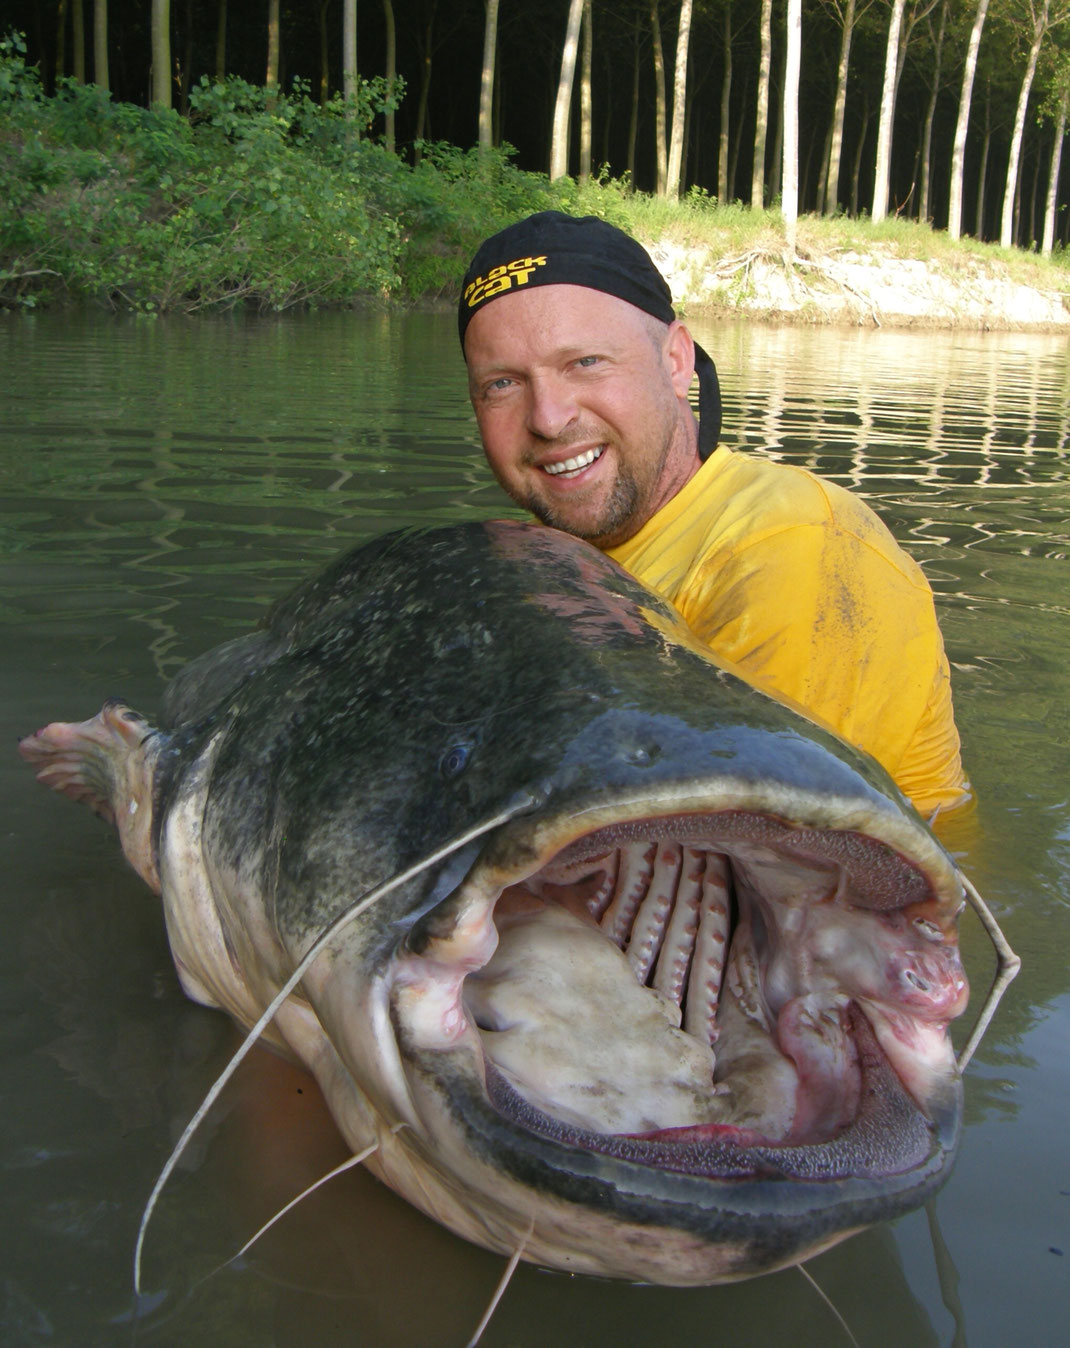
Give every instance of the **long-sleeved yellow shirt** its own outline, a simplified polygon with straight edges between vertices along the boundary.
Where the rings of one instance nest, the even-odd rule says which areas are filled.
[[[716,656],[731,662],[755,685],[790,699],[879,761],[923,815],[968,799],[951,699],[950,674],[929,585],[919,566],[903,552],[871,509],[859,497],[800,468],[739,454],[721,446],[694,476],[637,534],[608,554],[671,602]]]

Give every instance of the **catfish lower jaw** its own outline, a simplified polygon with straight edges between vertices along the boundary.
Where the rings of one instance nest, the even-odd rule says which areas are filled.
[[[965,984],[942,903],[920,889],[918,868],[904,860],[905,890],[915,902],[893,910],[888,902],[887,848],[754,816],[749,828],[735,810],[721,815],[636,819],[569,842],[536,871],[495,894],[470,881],[426,919],[400,964],[395,996],[396,1017],[412,1050],[470,1047],[477,1028],[489,1098],[517,1123],[548,1139],[685,1173],[780,1175],[871,1173],[883,1175],[908,1171],[956,1131],[959,1087],[945,1026],[965,1001]],[[865,864],[845,876],[842,856],[880,856],[880,898],[858,907],[847,901],[865,889]],[[720,941],[720,953],[694,977],[694,971]],[[926,1112],[941,1116],[936,1142]],[[698,845],[703,832],[722,835]]]
[[[487,1068],[487,1093],[492,1106],[501,1114],[532,1133],[565,1146],[577,1147],[606,1157],[650,1168],[712,1179],[778,1179],[801,1180],[878,1179],[915,1172],[947,1150],[947,1141],[919,1110],[880,1051],[864,1016],[854,1009],[852,1026],[862,1061],[861,1103],[857,1116],[842,1132],[828,1141],[804,1145],[780,1145],[747,1129],[719,1124],[674,1128],[637,1135],[608,1135],[569,1126],[533,1108],[490,1063]]]

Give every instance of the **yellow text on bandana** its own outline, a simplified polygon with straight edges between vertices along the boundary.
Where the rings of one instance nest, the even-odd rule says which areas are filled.
[[[491,269],[485,277],[479,275],[465,288],[464,297],[469,308],[473,308],[482,302],[511,288],[525,285],[537,267],[546,265],[546,256],[532,257],[528,256]]]

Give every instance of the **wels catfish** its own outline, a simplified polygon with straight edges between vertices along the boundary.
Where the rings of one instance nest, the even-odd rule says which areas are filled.
[[[128,859],[162,899],[173,955],[185,992],[251,1026],[281,997],[267,1034],[313,1073],[348,1144],[397,1193],[466,1239],[560,1269],[680,1285],[728,1281],[796,1263],[862,1227],[917,1207],[947,1178],[960,1132],[962,1089],[947,1030],[968,999],[955,932],[964,880],[879,765],[715,661],[670,607],[588,544],[538,525],[486,522],[382,537],[347,554],[275,606],[260,629],[195,660],[168,686],[159,730],[117,701],[83,724],[51,724],[19,746],[42,780],[115,823]]]

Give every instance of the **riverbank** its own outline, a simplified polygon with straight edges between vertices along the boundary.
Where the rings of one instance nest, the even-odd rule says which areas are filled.
[[[725,253],[714,245],[663,238],[645,243],[669,284],[680,312],[716,316],[740,316],[776,322],[993,331],[1070,331],[1070,273],[1024,255],[1006,260],[1005,251],[976,244],[951,252],[943,248],[938,256],[904,254],[901,243],[865,239],[865,222],[854,222],[856,241],[825,251],[816,240],[806,238],[808,221],[800,221],[800,241],[792,258],[781,240],[765,239],[735,253]]]
[[[697,188],[677,203],[633,191],[630,182],[600,177],[583,184],[517,169],[507,146],[490,152],[423,143],[416,163],[356,135],[342,102],[318,106],[298,87],[289,97],[232,80],[202,84],[190,92],[191,116],[112,103],[103,89],[70,83],[46,98],[37,72],[26,67],[11,40],[0,42],[0,309],[29,310],[74,302],[145,314],[402,304],[453,304],[467,262],[485,236],[529,213],[549,209],[604,217],[646,243],[682,312],[799,322],[994,330],[1070,330],[1070,254],[1063,245],[1047,260],[1029,251],[961,240],[907,219],[801,218],[790,250],[780,213],[716,200]]]

